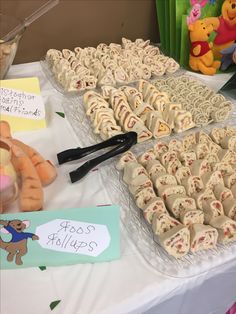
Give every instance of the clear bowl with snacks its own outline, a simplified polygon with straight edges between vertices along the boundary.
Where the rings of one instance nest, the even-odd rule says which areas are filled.
[[[4,79],[8,71],[14,60],[17,50],[19,42],[24,32],[25,28],[23,27],[14,37],[10,38],[6,41],[2,40],[2,38],[12,30],[21,24],[23,24],[23,22],[16,18],[12,16],[8,16],[3,14],[0,14],[0,79]]]

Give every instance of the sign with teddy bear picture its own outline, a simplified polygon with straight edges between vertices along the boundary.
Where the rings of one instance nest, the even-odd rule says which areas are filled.
[[[90,262],[90,263],[113,260],[120,257],[119,222],[119,207],[115,206],[98,206],[100,207],[71,209],[56,211],[47,211],[11,214],[3,214],[0,218],[0,263],[1,269],[8,269],[24,267],[55,266],[65,265]]]

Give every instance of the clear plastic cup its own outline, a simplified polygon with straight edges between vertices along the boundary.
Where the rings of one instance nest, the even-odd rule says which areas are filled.
[[[15,57],[19,42],[25,30],[25,26],[12,38],[11,38],[7,41],[2,41],[1,39],[4,36],[17,26],[21,24],[23,25],[22,21],[12,16],[8,16],[0,13],[0,79],[4,79],[9,69],[12,64]]]

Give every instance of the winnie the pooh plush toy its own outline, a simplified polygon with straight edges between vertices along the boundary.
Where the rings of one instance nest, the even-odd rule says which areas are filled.
[[[221,13],[223,14],[219,17],[211,17],[203,19],[204,22],[208,25],[212,25],[214,30],[217,34],[214,41],[213,50],[215,57],[219,58],[223,55],[219,52],[233,45],[236,40],[236,0],[225,0],[222,6]]]
[[[207,26],[202,20],[196,20],[193,24],[189,24],[188,27],[190,34],[191,47],[190,49],[189,64],[192,70],[196,71],[200,71],[202,73],[207,75],[211,75],[215,74],[217,69],[219,69],[220,65],[220,61],[215,61],[213,53],[211,49],[212,43],[209,44],[208,41],[210,34],[213,30],[212,24]]]

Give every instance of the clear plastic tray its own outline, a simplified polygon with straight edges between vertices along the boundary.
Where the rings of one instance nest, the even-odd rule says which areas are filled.
[[[225,245],[218,244],[215,250],[213,249],[195,253],[189,253],[184,257],[180,259],[177,259],[169,255],[159,244],[152,231],[151,226],[147,224],[143,217],[141,210],[137,207],[130,194],[127,187],[122,179],[122,173],[117,170],[113,164],[109,164],[104,167],[102,171],[102,178],[111,198],[112,202],[121,206],[121,220],[127,231],[127,232],[141,255],[149,265],[153,267],[154,270],[170,277],[182,278],[193,277],[208,271],[218,266],[236,259],[236,241]],[[137,148],[133,151],[140,152]]]
[[[45,75],[55,89],[60,93],[66,96],[74,96],[76,97],[83,94],[88,91],[88,89],[80,91],[73,91],[69,92],[65,90],[61,84],[55,79],[54,75],[49,66],[47,61],[43,58],[40,62],[41,67]],[[166,78],[175,75],[180,75],[185,73],[187,71],[181,68],[172,74],[166,74],[160,77],[161,76],[157,76],[153,75],[152,76],[150,80],[153,80],[161,78]],[[117,87],[117,88],[123,85],[127,85],[127,86],[135,84],[138,80],[137,81],[133,81],[128,83],[119,84],[117,83],[115,87]],[[91,89],[95,91],[99,91],[99,90],[98,86],[96,89]]]
[[[172,277],[192,277],[210,270],[215,267],[236,259],[236,242],[226,245],[217,245],[216,249],[195,253],[197,254],[190,253],[186,256],[180,259],[176,259],[170,255],[158,244],[149,225],[144,220],[140,210],[135,204],[125,184],[122,179],[122,173],[116,170],[114,165],[118,160],[118,158],[106,162],[100,169],[102,178],[111,198],[112,202],[121,205],[121,220],[127,231],[140,253],[150,266],[157,271]],[[101,138],[97,135],[93,133],[90,121],[86,116],[82,101],[82,96],[64,97],[63,104],[66,117],[72,126],[82,145],[87,146],[92,145],[96,143],[101,142]],[[212,123],[200,129],[208,133],[213,127],[236,126],[236,102],[231,99],[233,105],[233,109],[228,119],[221,123]],[[159,140],[151,140],[134,146],[131,150],[138,155],[152,147]],[[174,138],[179,139],[183,138],[186,134],[199,131],[199,128],[195,128],[179,134],[173,134],[168,137],[160,139],[167,142]]]

